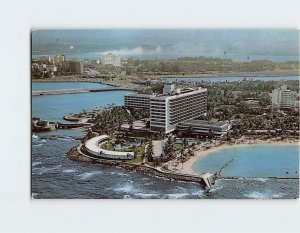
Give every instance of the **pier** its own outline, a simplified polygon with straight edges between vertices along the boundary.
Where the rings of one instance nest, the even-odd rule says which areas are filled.
[[[68,89],[50,90],[38,90],[32,91],[32,96],[37,96],[50,95],[54,95],[71,94],[77,94],[93,92],[97,92],[114,91],[136,91],[136,89],[135,88],[117,87],[113,87],[109,88],[101,88],[79,89]]]

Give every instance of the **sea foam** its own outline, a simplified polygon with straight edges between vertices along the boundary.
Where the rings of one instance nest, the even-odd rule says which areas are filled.
[[[96,175],[102,174],[102,172],[100,171],[96,171],[92,172],[86,172],[82,174],[78,175],[79,176],[81,180],[87,180],[91,178]]]
[[[252,199],[272,199],[281,198],[285,195],[282,193],[277,193],[263,192],[253,191],[253,192],[246,194],[243,195],[246,197]]]
[[[41,162],[34,162],[32,163],[32,167],[33,167],[37,166],[41,164]]]

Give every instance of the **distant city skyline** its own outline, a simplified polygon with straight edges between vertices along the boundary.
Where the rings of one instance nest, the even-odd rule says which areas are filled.
[[[88,59],[99,59],[103,54],[112,53],[120,55],[122,58],[147,59],[175,59],[180,57],[189,56],[195,57],[202,56],[207,56],[240,60],[247,60],[249,55],[250,60],[261,60],[265,59],[277,61],[295,60],[299,60],[299,32],[295,30],[246,29],[242,30],[233,29],[195,30],[184,29],[172,30],[143,30],[118,29],[114,30],[37,30],[32,32],[32,56],[63,54],[67,55],[69,58],[81,60]]]

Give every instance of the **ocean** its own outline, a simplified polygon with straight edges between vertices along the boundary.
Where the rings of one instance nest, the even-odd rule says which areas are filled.
[[[269,177],[286,178],[299,178],[299,145],[262,145],[256,144],[258,145],[242,146],[243,147],[230,146],[208,154],[208,155],[201,158],[194,163],[192,169],[198,173],[209,172],[213,173],[218,171],[227,162],[232,161],[229,165],[222,170],[221,175],[224,177],[254,177],[265,178]]]
[[[276,199],[290,199],[299,197],[299,179],[285,179],[267,178],[261,175],[250,178],[243,176],[243,169],[228,168],[223,171],[226,176],[217,181],[214,187],[209,191],[199,184],[176,181],[144,175],[136,172],[129,172],[119,168],[108,168],[101,165],[80,164],[70,160],[66,157],[66,153],[73,147],[79,144],[80,140],[84,133],[78,129],[72,130],[59,130],[40,133],[32,135],[32,199],[74,199],[78,198],[85,199],[174,199]],[[53,121],[63,121],[62,117],[67,114],[97,107],[104,107],[110,104],[123,105],[123,97],[126,91],[116,91],[114,92],[103,92],[66,95],[32,97],[32,116]],[[290,147],[279,146],[281,152],[272,159],[280,164],[285,157]],[[241,178],[235,179],[227,178],[229,171],[238,173]],[[40,84],[32,83],[32,90],[37,89]],[[295,156],[296,150],[291,150],[292,158],[300,157]],[[295,159],[293,164],[290,172],[295,170]],[[78,83],[76,88],[88,85]],[[249,160],[256,161],[258,154]],[[47,88],[48,83],[43,83],[43,88]],[[263,161],[271,161],[269,156]],[[291,167],[284,167],[283,172]],[[265,165],[269,169],[272,165]],[[50,82],[49,89],[53,86]]]

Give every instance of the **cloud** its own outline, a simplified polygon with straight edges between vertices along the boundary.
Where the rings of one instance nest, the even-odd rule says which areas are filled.
[[[121,56],[135,56],[150,55],[154,55],[161,54],[162,50],[160,46],[155,47],[157,48],[151,49],[146,49],[140,46],[139,46],[132,49],[127,48],[127,47],[117,50],[111,50],[102,52],[102,54],[113,53],[113,54],[117,54]]]

